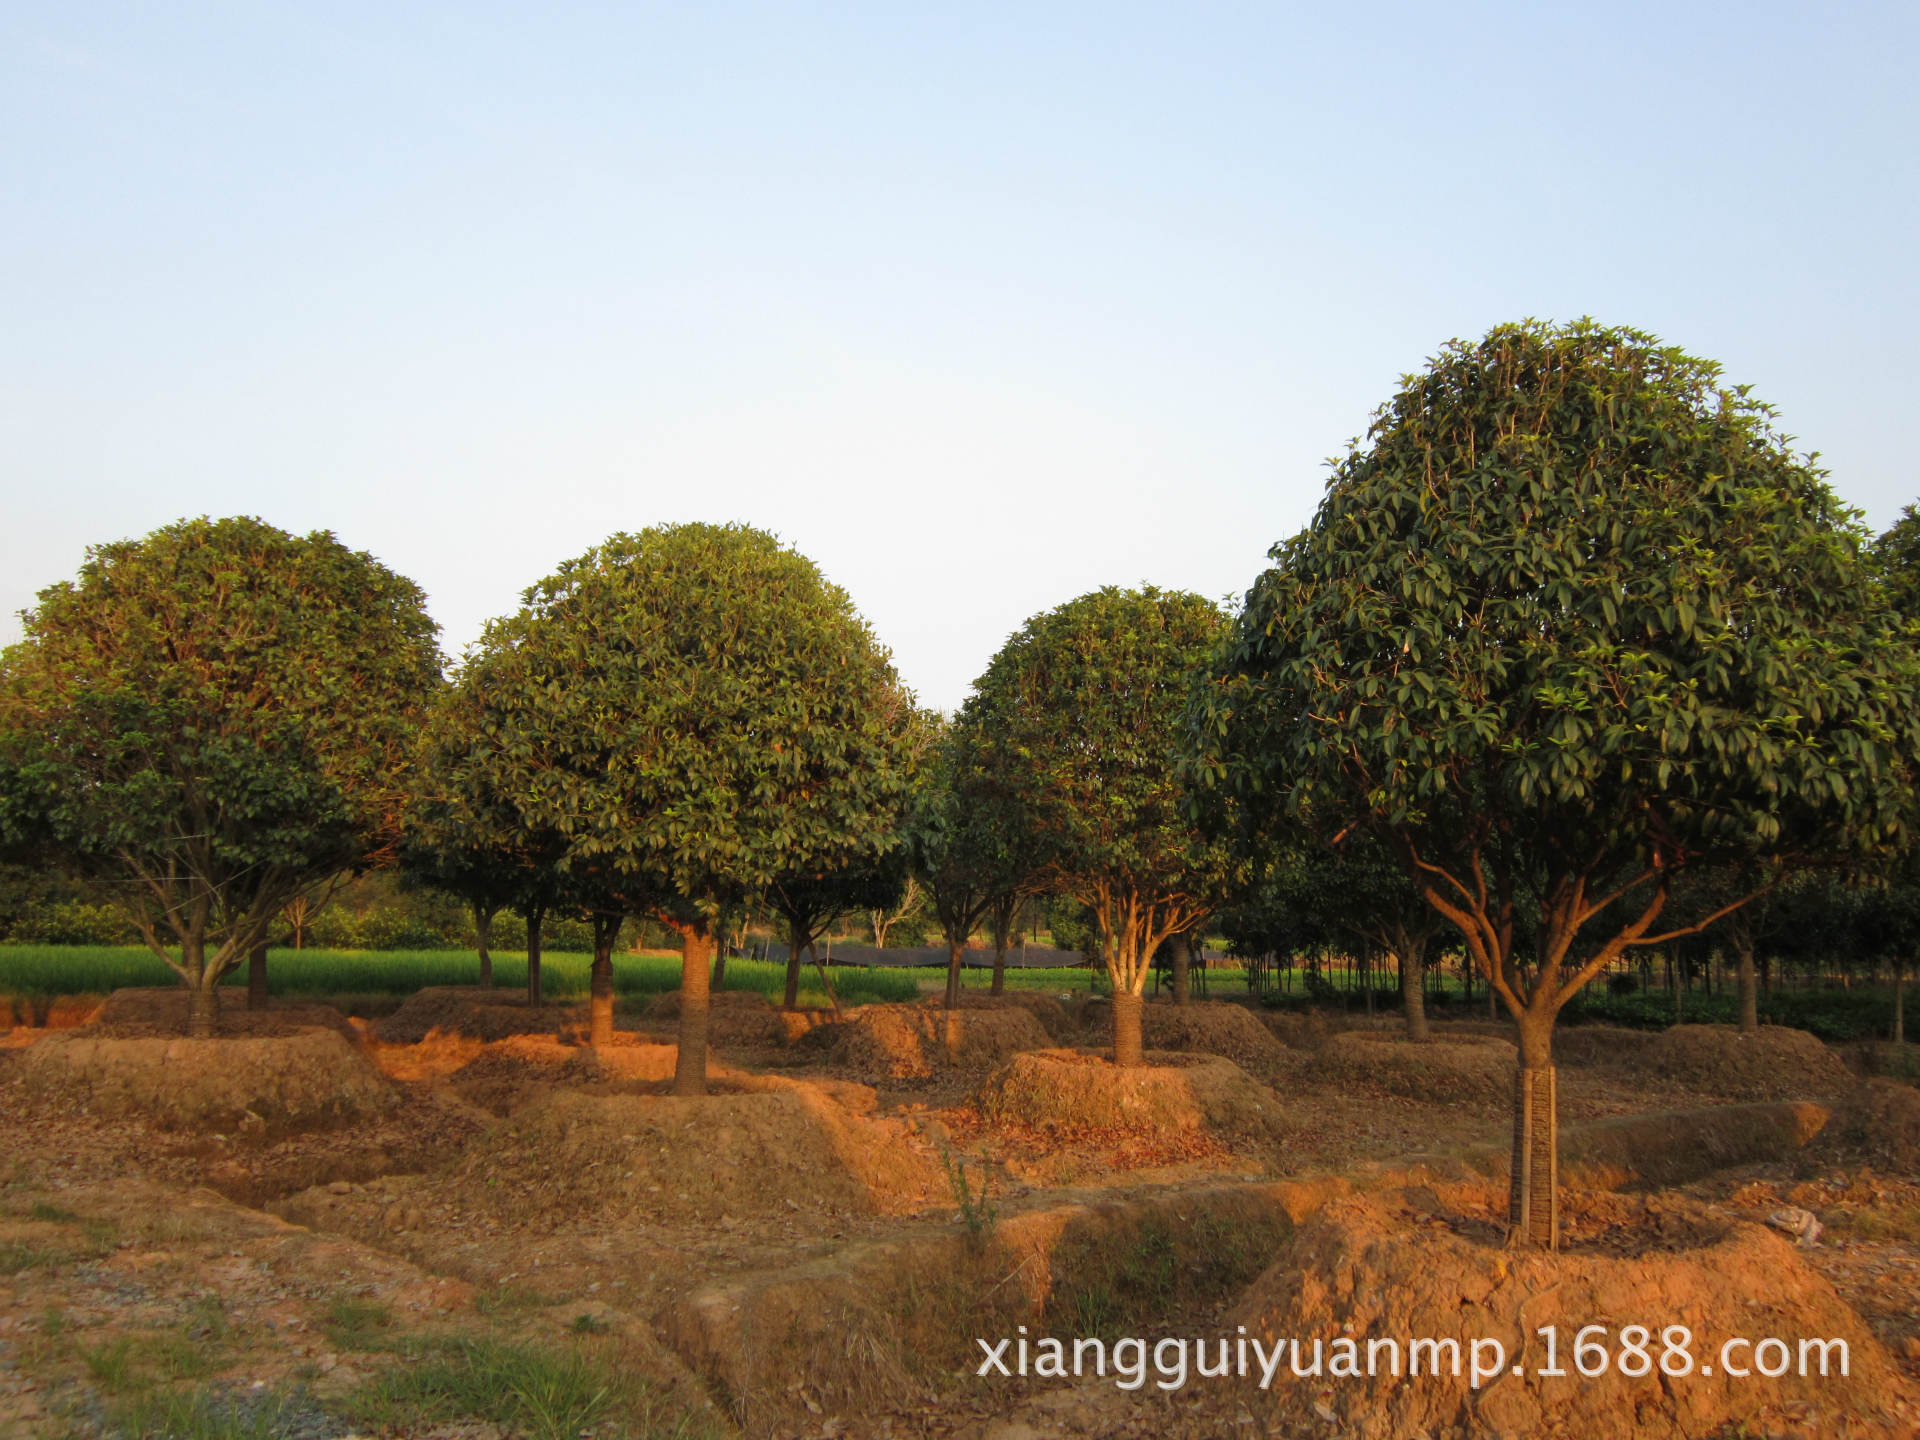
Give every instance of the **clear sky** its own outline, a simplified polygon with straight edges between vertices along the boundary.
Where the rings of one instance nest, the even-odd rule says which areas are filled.
[[[1881,529],[1920,491],[1910,440],[1916,380],[1920,6],[1463,3],[1397,5],[135,5],[0,4],[0,640],[40,587],[73,574],[87,546],[195,514],[253,513],[287,529],[327,528],[422,584],[454,654],[531,582],[614,531],[685,519],[740,520],[776,531],[850,592],[926,702],[949,708],[1024,618],[1107,582],[1240,594],[1273,544],[1309,520],[1332,456],[1442,342],[1525,316],[1632,324],[1722,363],[1831,466],[1838,491]]]

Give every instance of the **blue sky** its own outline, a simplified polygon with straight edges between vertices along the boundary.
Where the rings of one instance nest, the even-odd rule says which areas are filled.
[[[681,519],[742,520],[779,532],[848,589],[925,700],[948,708],[1027,615],[1107,582],[1241,593],[1271,545],[1309,520],[1331,457],[1440,343],[1524,316],[1631,324],[1721,362],[1832,468],[1837,490],[1881,529],[1920,489],[1907,438],[1915,379],[1919,7],[1726,5],[1030,6],[100,6],[0,5],[0,640],[40,587],[72,574],[87,547],[192,514],[254,513],[288,529],[328,528],[424,585],[454,653],[541,575],[614,531]]]

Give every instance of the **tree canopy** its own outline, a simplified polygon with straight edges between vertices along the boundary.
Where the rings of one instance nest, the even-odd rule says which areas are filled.
[[[687,524],[615,536],[528,590],[522,612],[490,627],[467,666],[485,682],[474,752],[493,792],[510,805],[520,833],[557,836],[559,869],[593,874],[681,933],[684,945],[682,1029],[677,1090],[696,1094],[704,1089],[708,969],[719,910],[763,891],[781,875],[839,869],[868,854],[875,831],[889,829],[904,793],[913,704],[883,650],[840,589],[826,582],[812,563],[766,533],[745,527]]]
[[[1116,1061],[1140,1063],[1140,997],[1153,953],[1168,936],[1188,931],[1216,906],[1226,872],[1223,847],[1203,839],[1189,818],[1176,762],[1188,693],[1221,636],[1226,621],[1217,607],[1200,596],[1154,589],[1126,590],[1108,587],[1033,618],[996,654],[961,713],[959,729],[978,733],[977,770],[1029,841],[1036,880],[1091,906],[1099,920],[1106,966],[1113,981]]]
[[[1672,876],[1687,865],[1747,860],[1771,867],[1904,844],[1919,726],[1913,653],[1874,583],[1860,531],[1809,459],[1793,454],[1766,405],[1721,383],[1718,368],[1635,332],[1582,321],[1562,328],[1527,321],[1446,347],[1425,372],[1408,377],[1335,472],[1310,528],[1272,551],[1273,566],[1251,588],[1216,677],[1195,695],[1193,776],[1255,808],[1283,811],[1327,834],[1362,826],[1397,853],[1431,905],[1459,928],[1475,961],[1519,1022],[1524,1066],[1546,1072],[1553,1015],[1584,983],[1629,945],[1655,943]],[[1514,926],[1530,910],[1539,916],[1532,966],[1519,965]]]
[[[400,837],[415,730],[440,677],[435,631],[417,587],[324,531],[297,537],[250,518],[201,519],[166,526],[143,539],[93,547],[76,580],[47,588],[25,618],[26,636],[0,660],[0,779],[14,827],[83,874],[107,880],[148,944],[190,987],[192,1033],[212,1033],[217,981],[259,942],[284,906],[340,873],[386,860]]]

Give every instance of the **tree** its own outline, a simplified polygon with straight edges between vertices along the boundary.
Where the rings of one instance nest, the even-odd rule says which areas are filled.
[[[901,900],[906,878],[906,855],[898,833],[880,832],[872,838],[889,849],[868,856],[848,868],[817,874],[780,875],[766,890],[766,900],[786,925],[789,948],[783,1004],[788,1010],[797,1007],[802,952],[815,952],[817,940],[844,916],[857,911],[883,912]]]
[[[277,915],[341,873],[385,862],[399,838],[413,734],[439,677],[435,632],[418,587],[322,531],[298,538],[250,518],[181,520],[141,539],[93,547],[76,580],[45,589],[25,619],[25,638],[0,658],[0,790],[11,795],[7,816],[77,872],[108,880],[150,949],[173,969],[189,991],[189,1035],[215,1033],[220,979],[265,938]]]
[[[1131,592],[1109,586],[1032,619],[996,655],[962,710],[957,729],[977,736],[976,778],[1031,847],[1033,882],[1089,904],[1098,919],[1103,959],[1112,982],[1115,1064],[1142,1064],[1141,993],[1155,949],[1170,936],[1191,931],[1212,911],[1223,888],[1226,861],[1221,847],[1204,839],[1184,813],[1184,789],[1175,767],[1188,693],[1225,627],[1220,610],[1202,597],[1148,588]]]
[[[908,842],[912,872],[922,885],[949,951],[943,1006],[950,1012],[958,1007],[964,951],[970,938],[1000,900],[1016,891],[1022,871],[1016,821],[986,779],[980,763],[982,736],[977,726],[962,723],[941,729],[915,785],[909,807]]]
[[[1195,783],[1222,786],[1249,807],[1282,808],[1326,836],[1361,827],[1396,854],[1431,906],[1459,929],[1471,956],[1517,1023],[1520,1054],[1511,1217],[1516,1234],[1549,1244],[1557,1240],[1552,1029],[1561,1006],[1630,947],[1660,944],[1714,922],[1713,913],[1662,926],[1675,874],[1702,863],[1748,864],[1759,877],[1836,852],[1869,853],[1905,843],[1918,721],[1913,653],[1873,583],[1859,531],[1810,460],[1792,454],[1764,404],[1720,384],[1718,368],[1632,332],[1583,321],[1561,329],[1528,321],[1447,346],[1425,373],[1410,376],[1335,471],[1312,526],[1271,553],[1275,563],[1251,589],[1218,673],[1194,701]],[[1515,928],[1529,912],[1538,916],[1529,965]]]
[[[687,524],[615,536],[528,590],[521,612],[489,627],[473,663],[484,669],[484,701],[472,754],[524,837],[556,836],[558,872],[587,874],[682,936],[682,1010],[675,1094],[704,1094],[712,958],[722,909],[744,903],[786,873],[837,868],[870,851],[873,834],[889,829],[903,793],[913,702],[844,592],[824,580],[812,563],[763,532],[744,527]],[[610,957],[596,962],[594,1006],[611,1014]]]

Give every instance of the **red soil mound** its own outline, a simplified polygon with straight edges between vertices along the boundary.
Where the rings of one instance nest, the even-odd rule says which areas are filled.
[[[19,1074],[32,1092],[69,1099],[100,1115],[141,1114],[169,1127],[226,1129],[261,1135],[344,1124],[384,1113],[396,1102],[393,1090],[359,1049],[332,1029],[312,1028],[284,1036],[229,1037],[212,1039],[99,1037],[81,1030],[48,1035],[25,1050]]]
[[[976,1107],[987,1121],[1065,1132],[1089,1130],[1187,1131],[1275,1140],[1288,1132],[1281,1098],[1226,1059],[1151,1051],[1147,1066],[1117,1068],[1106,1058],[1081,1052],[1053,1050],[1017,1055],[990,1078],[974,1098]]]
[[[385,1044],[418,1044],[434,1033],[490,1041],[517,1035],[557,1036],[562,1027],[584,1015],[584,1005],[529,1007],[523,993],[501,988],[464,987],[425,987],[408,998],[395,1012],[374,1023],[374,1035]]]
[[[98,1009],[93,1021],[94,1033],[104,1036],[127,1038],[182,1035],[186,1028],[189,997],[184,987],[140,987],[115,990]],[[222,1036],[288,1036],[306,1028],[327,1028],[353,1039],[355,1032],[347,1017],[331,1005],[274,1000],[264,1012],[246,1009],[243,995],[228,992],[222,995],[217,1029]]]
[[[1804,1168],[1811,1172],[1824,1172],[1841,1166],[1866,1165],[1885,1174],[1920,1179],[1920,1090],[1892,1080],[1875,1079],[1857,1088],[1835,1107],[1832,1116],[1804,1157]]]
[[[1194,1002],[1184,1006],[1156,1002],[1143,1008],[1143,1038],[1148,1049],[1193,1052],[1224,1057],[1240,1064],[1267,1068],[1285,1059],[1286,1049],[1266,1026],[1244,1006],[1220,1002]]]
[[[751,991],[716,991],[710,997],[709,1020],[709,1043],[714,1044],[781,1044],[787,1042],[788,1032],[780,1014],[763,994]],[[654,996],[646,1013],[651,1029],[678,1025],[681,1012],[681,994],[677,990]]]
[[[1056,1042],[1064,1041],[1078,1030],[1077,1022],[1054,995],[1024,990],[1008,990],[999,997],[963,989],[958,1008],[969,1009],[997,1009],[1018,1008],[1028,1011]],[[932,995],[921,1002],[923,1007],[931,1009],[944,1008],[944,995]]]
[[[1021,1052],[1048,1048],[1053,1043],[1033,1013],[1019,1006],[930,1010],[917,1005],[881,1004],[852,1009],[843,1023],[814,1032],[831,1044],[834,1061],[862,1073],[897,1079],[927,1077],[940,1067],[990,1068]]]
[[[1335,1201],[1303,1225],[1286,1252],[1222,1318],[1226,1333],[1241,1325],[1264,1346],[1297,1340],[1299,1367],[1310,1372],[1322,1353],[1321,1379],[1293,1379],[1291,1347],[1269,1391],[1240,1380],[1208,1400],[1228,1415],[1246,1405],[1271,1434],[1334,1428],[1383,1440],[1450,1434],[1553,1435],[1569,1440],[1607,1440],[1624,1435],[1667,1440],[1735,1433],[1842,1433],[1842,1417],[1853,1417],[1861,1434],[1889,1434],[1895,1406],[1912,1399],[1876,1337],[1787,1242],[1756,1225],[1721,1221],[1673,1202],[1617,1196],[1584,1197],[1590,1213],[1572,1216],[1579,1243],[1561,1255],[1502,1248],[1491,1189],[1481,1207],[1460,1206],[1425,1189]],[[1789,1372],[1773,1380],[1727,1374],[1719,1347],[1731,1336],[1760,1342],[1770,1335],[1793,1347],[1809,1336],[1847,1342],[1849,1375],[1828,1374],[1800,1377],[1796,1349]],[[1383,1348],[1373,1377],[1366,1375],[1367,1340],[1454,1337],[1462,1350],[1461,1376],[1394,1377]],[[1623,1353],[1620,1329],[1636,1322],[1652,1329],[1650,1374],[1625,1376],[1616,1362],[1594,1379],[1573,1370],[1573,1339],[1584,1325],[1603,1324],[1607,1351],[1616,1361]],[[1661,1374],[1662,1329],[1677,1324],[1692,1332],[1684,1381]],[[1474,1340],[1499,1342],[1505,1358],[1496,1366],[1487,1347],[1481,1385],[1468,1383]],[[1541,1327],[1556,1329],[1559,1376],[1548,1376]],[[1732,1351],[1731,1361],[1752,1369],[1754,1349]],[[1341,1369],[1343,1352],[1358,1355],[1358,1375]],[[1771,1368],[1781,1358],[1771,1350],[1757,1357]]]
[[[1725,1026],[1681,1025],[1662,1032],[1643,1051],[1637,1068],[1688,1090],[1735,1099],[1818,1099],[1845,1094],[1853,1088],[1856,1080],[1838,1056],[1809,1032],[1785,1027],[1765,1026],[1749,1036]]]
[[[774,1087],[693,1099],[634,1095],[595,1096],[559,1091],[525,1109],[477,1143],[450,1175],[474,1205],[518,1217],[536,1213],[558,1222],[594,1216],[598,1222],[644,1219],[711,1222],[721,1213],[743,1214],[784,1206],[811,1213],[891,1214],[912,1212],[944,1195],[944,1181],[932,1156],[897,1123],[854,1115],[817,1087],[791,1081]]]
[[[1409,1042],[1394,1031],[1351,1030],[1329,1036],[1316,1054],[1308,1073],[1368,1092],[1437,1102],[1506,1100],[1512,1095],[1518,1053],[1512,1043],[1482,1034],[1437,1035],[1425,1043]]]

